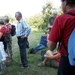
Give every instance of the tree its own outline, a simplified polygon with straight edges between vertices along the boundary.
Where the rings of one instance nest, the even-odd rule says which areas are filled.
[[[26,19],[27,21],[30,25],[39,29],[41,29],[43,22],[42,15],[41,14],[37,14],[33,16],[32,16],[28,19]]]
[[[42,29],[47,29],[48,19],[52,14],[52,8],[53,10],[52,5],[52,3],[48,1],[47,1],[45,5],[42,7],[42,12],[43,16],[42,19],[43,17],[43,22]]]
[[[52,3],[48,1],[46,3],[42,8],[42,12],[41,13],[43,14],[37,14],[33,16],[32,16],[28,19],[26,19],[28,23],[32,26],[36,27],[37,28],[43,29],[43,30],[47,29],[48,21],[48,19],[51,15],[52,17],[52,10],[56,8],[52,8]]]
[[[9,14],[5,14],[9,17],[10,21],[10,23],[13,23],[15,20],[13,16]]]
[[[58,9],[58,15],[60,15],[64,12],[62,12],[62,8],[60,6]]]

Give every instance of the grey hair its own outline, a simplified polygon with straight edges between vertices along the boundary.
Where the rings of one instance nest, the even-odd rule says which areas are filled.
[[[57,10],[53,10],[52,13],[53,14],[57,14]]]
[[[3,18],[8,24],[9,20],[9,17],[8,16],[4,16]]]
[[[18,11],[18,12],[15,13],[15,15],[20,17],[21,19],[22,17],[22,13]]]
[[[0,24],[4,25],[4,21],[3,18],[0,18]]]

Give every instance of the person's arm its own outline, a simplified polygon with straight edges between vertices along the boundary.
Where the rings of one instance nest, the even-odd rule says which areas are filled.
[[[52,28],[51,20],[51,16],[48,20],[48,27],[47,25],[48,29],[50,29]]]
[[[46,58],[48,58],[55,59],[60,57],[60,53],[57,53],[56,51],[56,55],[54,51],[53,53],[51,50],[48,50],[44,56]]]
[[[47,45],[50,51],[51,49],[51,51],[54,50],[56,47],[57,43],[53,42],[48,40]]]
[[[25,38],[26,37],[30,34],[31,30],[31,29],[27,22],[26,21],[22,21],[24,22],[22,23],[25,31],[25,35],[21,36],[21,38]]]
[[[52,26],[49,22],[48,27],[50,30],[52,27]]]
[[[54,59],[59,58],[59,55],[57,54],[55,55],[54,55],[50,58]]]
[[[53,28],[52,28],[50,33],[48,37],[48,43],[47,43],[49,50],[54,50],[56,47],[57,43],[60,39],[62,35],[61,32],[62,32],[61,29],[62,22],[58,19],[60,18],[56,18],[54,21],[53,26]]]

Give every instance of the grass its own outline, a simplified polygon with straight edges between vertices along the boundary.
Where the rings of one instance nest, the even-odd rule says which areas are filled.
[[[39,51],[35,54],[28,54],[28,50],[30,49],[27,49],[27,54],[28,64],[28,68],[24,69],[21,69],[19,65],[21,61],[20,60],[20,56],[19,49],[17,43],[17,39],[15,35],[13,38],[13,57],[14,61],[13,62],[9,62],[9,66],[7,68],[3,69],[2,73],[4,74],[2,75],[57,75],[57,69],[51,67],[45,66],[47,67],[38,67],[37,65],[40,61],[39,62],[40,54],[41,51]],[[30,48],[34,47],[39,41],[40,39],[40,37],[42,33],[42,31],[35,31],[31,32],[31,34],[29,36],[29,40]]]

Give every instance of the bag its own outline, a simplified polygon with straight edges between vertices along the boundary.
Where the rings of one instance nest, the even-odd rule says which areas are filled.
[[[71,34],[68,41],[68,55],[69,61],[71,65],[75,66],[75,27]]]
[[[26,44],[26,48],[29,48],[29,41],[27,40]]]
[[[16,29],[15,25],[12,25],[11,35],[14,36],[16,33]]]
[[[4,39],[7,44],[10,40],[11,42],[11,37],[10,39],[11,35],[9,31],[6,27],[3,27],[6,31],[5,39]]]
[[[7,44],[10,40],[11,42],[11,37],[10,39],[11,35],[10,33],[7,29],[6,31],[5,41]]]
[[[67,52],[68,50],[68,57],[70,65],[75,66],[75,28],[74,28],[68,40],[68,47],[65,46],[63,42],[62,42],[64,47]],[[70,12],[66,13],[73,16],[75,16],[75,14],[74,14]]]

